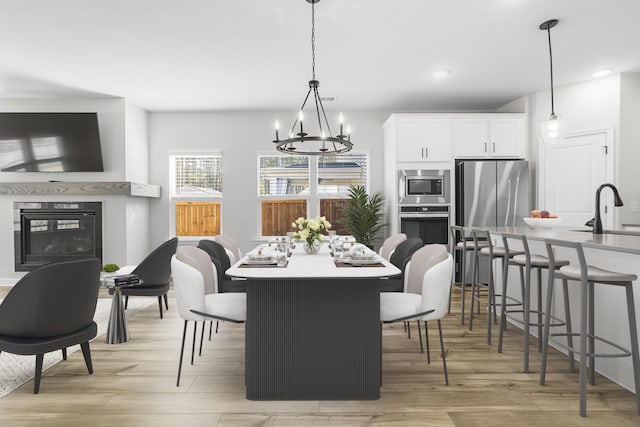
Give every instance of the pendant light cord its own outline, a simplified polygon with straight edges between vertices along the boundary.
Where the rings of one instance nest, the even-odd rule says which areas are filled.
[[[554,108],[554,89],[553,74],[553,70],[552,49],[551,44],[550,27],[547,28],[548,36],[549,53],[550,61],[550,68],[551,98],[551,115],[555,115]]]

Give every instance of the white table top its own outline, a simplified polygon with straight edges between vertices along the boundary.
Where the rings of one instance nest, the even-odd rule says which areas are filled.
[[[355,266],[351,267],[339,267],[335,265],[326,241],[317,254],[306,254],[302,248],[302,243],[297,244],[289,260],[287,267],[241,267],[245,257],[231,266],[225,273],[230,276],[241,278],[375,278],[399,275],[401,271],[392,264],[376,255],[378,260],[384,267]]]

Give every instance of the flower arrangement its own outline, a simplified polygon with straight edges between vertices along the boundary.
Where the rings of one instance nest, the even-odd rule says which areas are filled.
[[[292,225],[293,228],[297,229],[293,236],[296,239],[305,240],[309,248],[313,248],[314,241],[321,243],[321,234],[325,231],[330,229],[331,225],[324,216],[318,216],[316,217],[307,219],[303,217],[299,217]]]

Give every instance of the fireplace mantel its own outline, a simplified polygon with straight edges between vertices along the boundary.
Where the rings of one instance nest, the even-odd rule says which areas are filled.
[[[161,187],[157,185],[145,184],[130,182],[73,182],[52,181],[48,182],[4,182],[0,183],[0,196],[61,195],[59,196],[96,195],[159,198],[161,194]]]

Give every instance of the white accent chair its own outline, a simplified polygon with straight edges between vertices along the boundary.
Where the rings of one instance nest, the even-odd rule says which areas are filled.
[[[383,243],[379,251],[379,255],[385,260],[389,261],[391,256],[399,244],[407,239],[406,233],[395,233],[388,237]]]
[[[216,235],[213,240],[217,242],[222,245],[225,249],[232,265],[239,261],[242,257],[242,253],[240,250],[236,240],[227,235]]]
[[[209,255],[204,251],[194,246],[179,246],[171,261],[172,275],[179,315],[184,319],[184,325],[179,366],[176,385],[179,386],[187,327],[189,321],[194,321],[194,325],[191,364],[193,364],[195,349],[197,325],[197,321],[203,321],[203,334],[205,322],[212,319],[227,321],[235,323],[243,323],[246,318],[246,294],[241,292],[227,293],[218,293],[217,284],[217,273]]]
[[[448,377],[443,339],[440,319],[447,314],[450,289],[453,267],[453,259],[446,246],[438,244],[427,245],[415,252],[406,268],[405,277],[405,293],[392,292],[380,293],[381,323],[405,322],[413,320],[424,321],[427,344],[427,363],[430,363],[427,321],[437,320],[439,332],[442,357],[446,384],[448,385]],[[422,345],[422,337],[419,329],[420,340]]]

